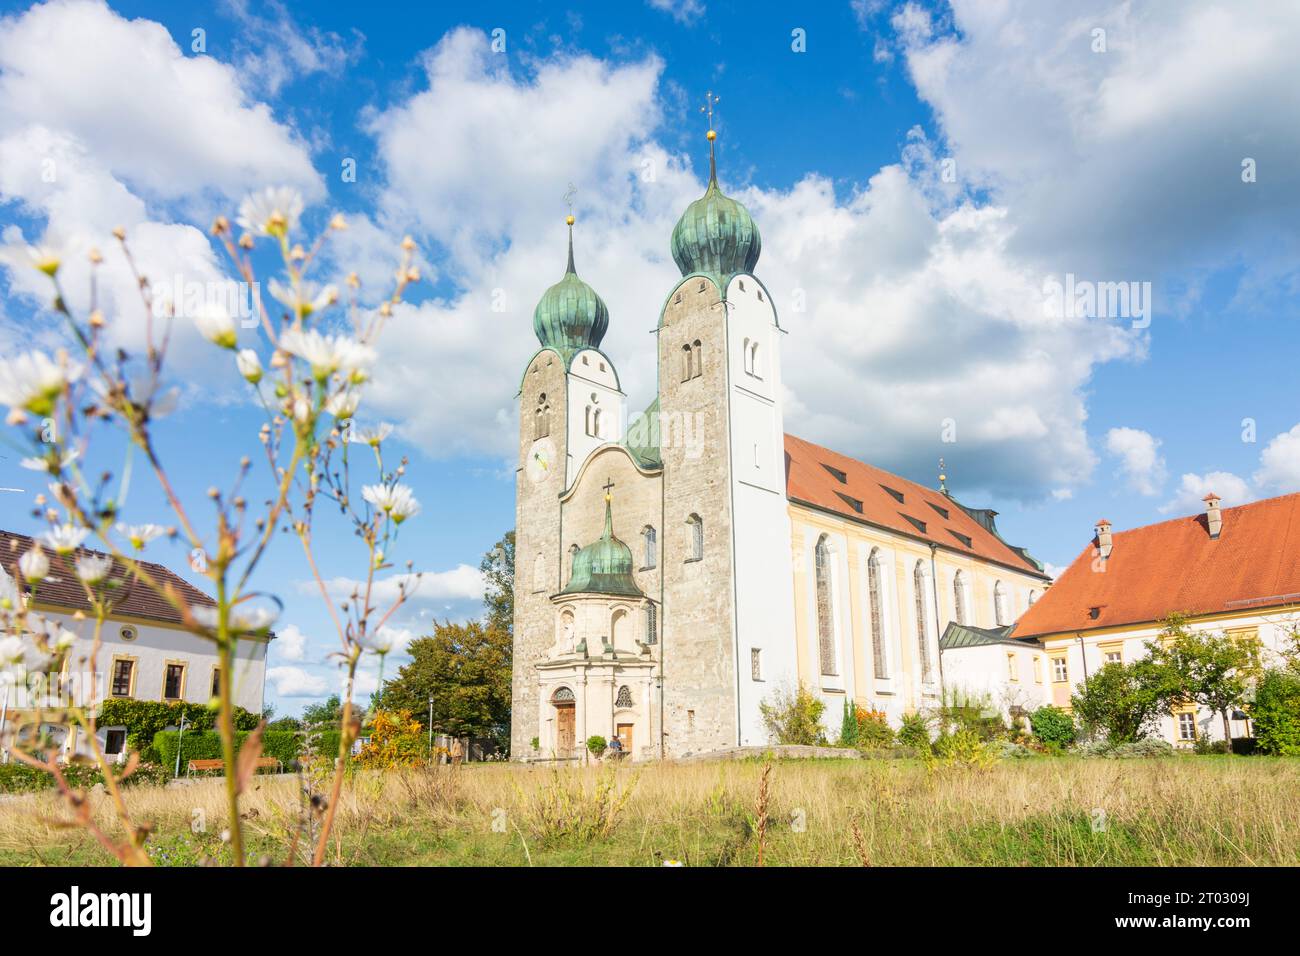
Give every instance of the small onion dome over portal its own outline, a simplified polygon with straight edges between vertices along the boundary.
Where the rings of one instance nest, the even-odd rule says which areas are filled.
[[[604,532],[599,540],[579,550],[573,557],[571,578],[561,594],[593,593],[631,597],[643,597],[633,578],[633,556],[630,548],[613,534],[612,525],[611,495],[607,493],[605,497],[606,506]]]

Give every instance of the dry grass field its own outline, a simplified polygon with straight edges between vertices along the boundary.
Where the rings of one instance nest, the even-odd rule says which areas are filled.
[[[657,865],[669,859],[688,865],[755,865],[761,855],[765,865],[1022,865],[1039,866],[1180,865],[1292,865],[1300,863],[1300,761],[1268,758],[1181,757],[1140,760],[1049,758],[1007,761],[986,769],[926,766],[911,760],[743,761],[556,770],[497,764],[353,776],[345,792],[329,862],[333,865]],[[137,819],[151,823],[150,856],[161,866],[229,862],[219,835],[225,823],[219,782],[210,780],[182,786],[131,788],[128,799]],[[58,826],[65,813],[51,794],[5,798],[0,804],[0,865],[105,864],[109,859],[86,834]],[[261,778],[243,803],[251,862],[282,864],[291,859],[291,837],[301,818],[300,783],[293,777]],[[91,794],[106,825],[112,820],[103,795]]]

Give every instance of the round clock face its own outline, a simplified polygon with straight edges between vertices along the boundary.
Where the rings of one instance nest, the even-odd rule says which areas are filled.
[[[525,467],[528,477],[535,483],[540,483],[550,476],[556,465],[556,450],[553,442],[549,437],[537,440],[528,452]]]

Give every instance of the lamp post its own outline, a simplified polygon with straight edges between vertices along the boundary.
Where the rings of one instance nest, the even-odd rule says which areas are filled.
[[[187,723],[186,715],[182,714],[179,725],[178,746],[174,774],[174,778],[179,777],[179,770],[183,746],[183,733]]]
[[[430,695],[428,699],[428,704],[429,708],[428,715],[428,748],[430,761],[433,757],[433,727],[432,723],[434,698]]]

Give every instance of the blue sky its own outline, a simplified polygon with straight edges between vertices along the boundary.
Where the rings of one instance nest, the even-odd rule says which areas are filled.
[[[666,246],[674,218],[703,188],[703,91],[718,92],[719,166],[725,189],[748,205],[765,237],[757,271],[776,297],[786,336],[787,430],[929,483],[942,455],[958,498],[999,509],[1002,533],[1056,567],[1071,561],[1103,515],[1122,528],[1190,512],[1211,486],[1230,504],[1300,489],[1300,412],[1288,386],[1297,342],[1300,70],[1291,52],[1300,40],[1300,14],[1290,2],[1059,2],[851,2],[804,5],[717,2],[446,4],[400,10],[328,3],[281,5],[83,2],[0,5],[0,225],[6,244],[56,233],[107,248],[110,228],[125,221],[151,274],[225,275],[201,229],[260,185],[288,183],[308,196],[310,229],[340,209],[353,225],[327,257],[326,280],[355,269],[377,291],[406,233],[417,241],[424,278],[396,319],[360,419],[393,421],[424,513],[402,528],[401,554],[429,577],[398,625],[417,634],[431,618],[477,613],[477,560],[513,522],[514,391],[532,347],[531,306],[563,268],[564,189],[576,185],[578,270],[611,305],[610,351],[637,408],[654,396],[650,327],[675,274]],[[233,474],[233,461],[253,448],[261,418],[223,357],[182,329],[173,356],[182,405],[160,430],[165,459],[191,501]],[[287,602],[267,695],[284,714],[337,687],[327,615],[303,588],[308,570],[289,537],[275,547],[261,584]],[[1048,317],[1044,281],[1070,273],[1084,281],[1152,283],[1150,327],[1115,316]],[[60,343],[33,276],[1,272],[0,354]],[[7,528],[36,529],[24,504],[36,486],[14,449],[0,449],[0,485],[29,491],[1,494]],[[320,540],[325,577],[355,578],[361,569],[344,527]],[[138,477],[128,506],[133,520],[168,520],[155,487]],[[133,341],[129,289],[107,289],[126,346]],[[154,558],[182,566],[181,547],[157,544]],[[53,183],[38,174],[47,158],[60,170]],[[105,441],[102,467],[121,467]],[[941,440],[950,418],[958,440]]]

